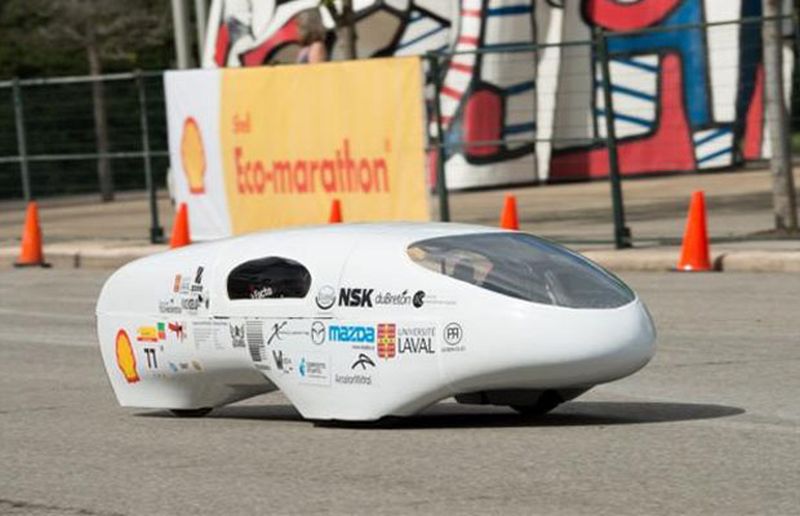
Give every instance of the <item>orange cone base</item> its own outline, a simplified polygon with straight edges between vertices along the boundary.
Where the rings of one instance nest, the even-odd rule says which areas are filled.
[[[12,265],[16,268],[36,267],[45,268],[50,268],[52,265],[43,261],[42,262],[36,263],[22,263],[16,262]]]

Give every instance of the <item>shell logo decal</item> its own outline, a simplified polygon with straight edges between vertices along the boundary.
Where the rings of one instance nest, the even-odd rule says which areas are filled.
[[[181,140],[181,157],[183,170],[187,178],[190,194],[201,194],[205,193],[205,182],[206,158],[202,135],[198,123],[192,116],[185,118]]]
[[[120,370],[128,383],[137,383],[140,379],[136,367],[136,360],[129,336],[122,328],[117,334],[115,343],[117,364]]]

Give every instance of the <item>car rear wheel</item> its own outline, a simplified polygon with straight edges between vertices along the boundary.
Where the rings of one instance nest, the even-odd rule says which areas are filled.
[[[523,415],[528,416],[541,416],[553,410],[564,401],[557,391],[552,390],[548,390],[541,395],[534,404],[528,405],[510,405],[511,408]]]
[[[170,412],[175,416],[181,418],[197,418],[204,417],[212,411],[212,407],[202,407],[204,408],[190,409],[171,409]]]

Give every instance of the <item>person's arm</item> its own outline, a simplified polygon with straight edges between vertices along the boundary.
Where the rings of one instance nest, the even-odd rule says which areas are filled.
[[[321,42],[313,42],[309,49],[308,62],[311,63],[325,62],[327,59],[327,53],[324,44]]]

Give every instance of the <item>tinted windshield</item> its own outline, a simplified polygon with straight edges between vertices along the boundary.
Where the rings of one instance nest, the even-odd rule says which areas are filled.
[[[408,247],[408,254],[414,262],[428,269],[500,294],[537,303],[573,308],[615,308],[633,301],[636,296],[622,281],[578,254],[545,240],[523,233],[484,233],[435,238],[417,242]]]

